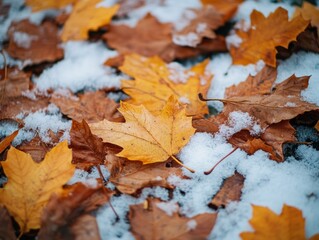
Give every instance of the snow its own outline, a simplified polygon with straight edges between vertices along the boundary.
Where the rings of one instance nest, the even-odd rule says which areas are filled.
[[[37,40],[37,36],[27,34],[23,32],[14,32],[13,37],[14,41],[19,47],[26,48],[26,49],[30,47],[33,40]]]
[[[161,203],[157,203],[156,206],[160,209],[164,211],[167,215],[172,216],[173,214],[174,213],[178,211],[178,207],[175,202],[159,202]]]
[[[197,224],[196,220],[191,220],[187,222],[187,228],[188,230],[192,230],[196,228]]]

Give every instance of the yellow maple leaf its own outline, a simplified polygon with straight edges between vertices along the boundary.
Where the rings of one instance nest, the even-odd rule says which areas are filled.
[[[125,60],[123,66],[120,67],[120,70],[129,75],[134,77],[134,81],[128,80],[122,80],[122,90],[131,97],[127,102],[138,105],[142,104],[153,113],[157,114],[162,110],[166,103],[168,98],[173,95],[178,99],[180,103],[186,103],[187,107],[186,111],[187,115],[195,117],[201,117],[208,112],[208,108],[205,102],[200,101],[198,98],[198,93],[203,91],[206,96],[211,80],[212,75],[205,73],[205,69],[209,61],[206,60],[196,65],[190,70],[171,68],[162,60],[157,56],[149,58],[146,58],[136,54],[125,55]]]
[[[84,40],[88,38],[88,30],[96,30],[100,27],[104,25],[108,24],[119,8],[118,4],[108,7],[99,6],[100,0],[79,0],[76,4],[70,16],[67,20],[64,26],[61,37],[62,41],[75,40]]]
[[[7,159],[2,164],[4,172],[8,179],[8,180],[3,189],[0,189],[0,203],[4,204],[19,225],[22,233],[27,232],[31,229],[38,229],[40,226],[40,217],[43,209],[50,197],[52,193],[59,193],[63,190],[62,187],[74,174],[75,168],[71,163],[72,157],[72,151],[68,147],[67,142],[63,142],[55,146],[51,151],[47,153],[44,159],[41,163],[34,162],[29,154],[23,152],[12,147],[8,152]]]
[[[308,20],[310,20],[312,26],[317,27],[317,32],[319,36],[319,8],[305,1],[304,1],[302,6],[301,8],[297,7],[294,14],[294,17],[296,17],[300,15],[305,19]]]
[[[187,144],[191,136],[194,134],[195,130],[192,126],[192,118],[185,115],[185,108],[180,105],[173,95],[171,96],[159,115],[155,116],[150,113],[143,105],[137,106],[122,101],[119,110],[127,121],[124,123],[118,123],[105,120],[95,123],[89,125],[93,134],[95,134],[102,138],[104,142],[107,142],[121,146],[123,149],[117,156],[128,158],[130,160],[136,160],[141,161],[145,164],[149,164],[157,162],[164,162],[170,157],[171,157],[180,164],[182,164],[173,156],[178,153],[183,146]]]
[[[295,38],[309,25],[309,21],[305,20],[300,16],[295,17],[290,21],[288,21],[288,11],[280,7],[266,18],[261,12],[254,10],[251,15],[251,28],[246,32],[241,30],[237,31],[237,35],[243,40],[239,47],[231,47],[230,51],[234,64],[240,64],[244,65],[256,63],[260,59],[264,61],[268,66],[276,67],[276,47],[281,46],[287,48],[290,42],[297,39]]]
[[[26,5],[27,5],[31,7],[33,12],[49,9],[60,9],[70,4],[72,4],[76,2],[78,0],[27,0],[25,1]]]
[[[284,205],[280,216],[270,210],[269,208],[260,206],[253,205],[253,216],[250,222],[251,226],[254,228],[255,232],[244,232],[240,234],[241,238],[245,240],[267,240],[271,239],[290,240],[299,240],[306,239],[305,230],[305,220],[302,215],[302,211],[297,208],[288,205]],[[316,235],[311,238],[316,239],[317,235]]]

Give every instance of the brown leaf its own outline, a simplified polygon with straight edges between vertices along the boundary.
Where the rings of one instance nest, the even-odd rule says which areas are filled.
[[[120,7],[117,13],[116,14],[117,17],[124,17],[133,10],[143,6],[145,5],[145,0],[137,0],[133,1],[129,0],[118,0],[118,5],[119,3]]]
[[[88,125],[83,119],[81,123],[74,120],[72,122],[72,127],[70,133],[71,142],[70,147],[72,150],[73,160],[72,158],[72,163],[76,164],[93,165],[99,165],[104,163],[106,152],[106,147],[101,138],[98,137],[92,134]]]
[[[224,38],[218,36],[216,39],[203,41],[197,48],[185,47],[175,45],[172,41],[172,24],[168,23],[160,23],[156,18],[149,14],[147,14],[144,18],[139,21],[136,27],[132,28],[125,25],[110,25],[109,30],[103,37],[104,39],[110,47],[116,49],[120,54],[137,53],[147,57],[157,55],[164,60],[168,62],[172,61],[174,59],[181,59],[186,58],[207,52],[216,51],[225,51],[226,47]],[[156,29],[156,34],[155,34],[148,29]]]
[[[318,132],[319,130],[319,122],[318,120],[315,126],[315,128]]]
[[[206,5],[212,5],[216,8],[218,12],[222,14],[224,21],[227,21],[231,19],[236,12],[239,5],[240,4],[244,1],[242,0],[226,0],[222,1],[218,0],[201,0],[202,3]]]
[[[242,189],[244,185],[244,180],[245,180],[244,176],[243,176],[237,172],[235,172],[235,174],[224,181],[222,186],[215,196],[213,198],[211,202],[212,205],[216,207],[225,207],[232,201],[239,201],[241,196]]]
[[[1,77],[0,84],[0,89],[3,89],[3,93],[6,98],[9,97],[17,97],[22,95],[22,92],[29,90],[29,85],[30,75],[22,71],[17,68],[13,67],[14,68],[8,68],[8,79],[4,79],[5,72],[4,68],[0,70],[0,79]]]
[[[5,138],[0,142],[0,154],[9,146],[10,146],[11,143],[17,135],[19,131],[17,130],[15,131],[11,134]]]
[[[83,229],[82,229],[84,221],[88,220],[87,215],[109,201],[111,194],[111,192],[103,187],[101,183],[100,183],[94,188],[87,187],[81,183],[78,183],[73,186],[63,195],[59,196],[55,194],[52,195],[46,207],[43,212],[41,220],[41,228],[38,237],[40,239],[79,239],[83,237]],[[91,237],[88,239],[100,239],[99,232],[90,232],[84,231],[86,235]],[[84,227],[87,229],[94,228],[94,222],[90,221],[90,226]]]
[[[158,207],[158,204],[164,203],[157,199],[148,199],[148,206],[146,209],[143,204],[135,205],[130,207],[129,219],[130,219],[132,231],[137,240],[147,239],[158,240],[163,239],[168,240],[173,239],[177,240],[178,239],[197,240],[206,239],[214,226],[217,214],[215,213],[208,213],[200,214],[192,218],[181,217],[178,213],[175,212],[170,216]],[[177,204],[176,207],[178,209]]]
[[[193,119],[193,123],[192,121],[193,126],[196,130],[196,132],[202,132],[215,133],[219,131],[219,129],[220,125],[224,124],[227,120],[228,119],[227,116],[222,113],[219,114],[215,116],[214,115],[209,118],[205,119]]]
[[[101,238],[99,231],[98,225],[96,219],[97,218],[91,215],[87,214],[83,215],[76,220],[72,227],[72,231],[76,237],[76,240],[88,240],[86,239],[95,240],[100,240]],[[68,240],[69,238],[64,239]]]
[[[26,60],[28,64],[36,64],[47,61],[52,62],[57,60],[63,58],[63,50],[59,47],[58,28],[53,23],[48,21],[44,22],[39,26],[35,25],[31,23],[27,20],[23,20],[19,22],[14,22],[10,27],[8,31],[9,39],[9,45],[7,49],[8,54],[12,57],[21,60]]]
[[[181,29],[177,29],[173,36],[173,41],[176,45],[185,46],[195,47],[202,42],[202,38],[207,38],[212,39],[216,38],[216,34],[212,31],[220,27],[224,22],[222,17],[216,9],[210,5],[209,5],[199,9],[190,10],[196,17],[191,20],[188,25]]]
[[[0,205],[0,217],[1,221],[0,228],[0,239],[5,240],[16,240],[17,238],[15,234],[14,227],[13,229],[11,218],[7,209],[2,205]]]
[[[272,67],[266,66],[255,76],[253,76],[249,75],[245,81],[240,83],[237,85],[233,85],[225,89],[225,97],[228,98],[239,96],[250,96],[259,94],[262,95],[270,94],[272,86],[277,77],[277,70]]]
[[[112,100],[106,97],[104,91],[98,91],[96,92],[88,92],[81,94],[77,97],[73,95],[65,96],[55,94],[51,97],[50,101],[59,107],[62,113],[66,115],[72,119],[81,122],[83,119],[88,122],[92,123],[100,121],[106,119],[114,121],[120,117],[120,114],[116,111],[119,105]]]

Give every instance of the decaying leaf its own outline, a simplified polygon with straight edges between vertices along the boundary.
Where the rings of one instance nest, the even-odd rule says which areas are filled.
[[[71,142],[70,147],[72,150],[73,160],[72,158],[72,163],[77,164],[82,164],[90,166],[95,165],[99,165],[104,163],[106,152],[106,145],[101,141],[103,140],[92,134],[90,129],[87,123],[83,119],[81,123],[73,120],[72,123],[72,127],[70,133]]]
[[[231,19],[236,12],[239,5],[240,4],[244,1],[242,0],[226,0],[222,1],[218,0],[201,0],[202,3],[206,5],[213,5],[217,10],[220,14],[222,14],[224,21],[227,21]]]
[[[205,61],[196,65],[191,70],[186,70],[182,67],[178,65],[167,64],[157,57],[145,58],[135,54],[132,54],[125,57],[124,65],[120,69],[125,73],[135,78],[134,81],[130,80],[122,80],[122,90],[131,97],[128,102],[136,105],[143,104],[150,112],[157,114],[161,111],[166,103],[168,98],[173,95],[182,103],[187,104],[186,112],[188,116],[201,117],[208,112],[208,108],[206,104],[198,99],[198,92],[202,91],[205,96],[211,83],[211,75],[206,73],[205,69],[208,63],[208,60]]]
[[[11,218],[8,211],[7,210],[4,206],[0,205],[0,217],[1,221],[0,228],[0,239],[3,240],[16,240],[17,238],[14,231],[14,227],[13,229]]]
[[[258,240],[271,239],[294,240],[299,240],[306,239],[305,232],[305,220],[302,215],[302,211],[294,207],[290,206],[284,204],[282,211],[280,215],[278,215],[266,207],[253,205],[253,215],[250,221],[251,226],[254,228],[254,232],[244,232],[240,234],[241,238],[244,240],[251,240],[249,239]]]
[[[2,162],[2,166],[6,175],[8,180],[3,189],[0,189],[0,203],[6,206],[10,213],[20,226],[20,231],[24,233],[29,231],[31,229],[38,229],[40,226],[40,217],[43,209],[50,197],[52,193],[62,193],[62,186],[73,176],[75,168],[71,163],[72,153],[70,149],[68,149],[66,142],[60,143],[49,152],[41,163],[36,163],[32,160],[31,156],[12,147],[8,152],[6,161]]]
[[[296,17],[300,15],[306,20],[310,20],[310,22],[312,26],[317,28],[317,33],[319,37],[319,8],[313,5],[308,2],[304,1],[301,8],[297,7],[294,14],[294,17]]]
[[[0,84],[0,89],[3,89],[4,93],[3,93],[5,98],[21,96],[23,92],[29,90],[29,87],[30,75],[22,71],[17,68],[13,67],[14,68],[8,68],[8,79],[4,79],[5,72],[4,68],[0,70],[0,79],[1,77]]]
[[[72,119],[80,122],[84,119],[86,121],[90,123],[97,122],[106,119],[110,120],[114,120],[120,117],[117,111],[119,105],[112,100],[106,97],[104,91],[99,91],[95,92],[87,92],[83,94],[79,94],[79,97],[70,94],[69,96],[62,96],[58,94],[54,94],[51,98],[50,101],[59,107],[62,113],[66,115]]]
[[[21,60],[25,60],[27,65],[33,64],[37,64],[43,62],[53,62],[59,59],[63,58],[63,49],[59,47],[59,43],[58,30],[57,26],[53,23],[49,21],[45,21],[39,26],[31,23],[27,20],[23,20],[19,22],[14,22],[10,27],[8,31],[9,39],[9,45],[7,49],[8,54],[12,57]]]
[[[300,16],[294,18],[290,21],[288,21],[288,11],[280,7],[276,11],[270,14],[267,18],[261,13],[255,10],[254,9],[251,15],[251,28],[246,32],[241,30],[237,31],[237,35],[243,40],[239,47],[231,47],[230,51],[234,64],[240,64],[245,65],[258,62],[256,61],[263,60],[268,66],[276,67],[276,47],[281,46],[287,48],[290,42],[295,40],[299,33],[306,29],[310,21],[305,20]]]
[[[224,22],[222,16],[217,12],[215,8],[209,5],[200,9],[188,10],[192,12],[196,17],[191,20],[185,27],[181,29],[177,29],[177,30],[173,35],[173,41],[176,45],[185,46],[196,47],[200,43],[201,43],[203,38],[207,38],[212,39],[216,38],[216,33],[212,31],[215,30],[219,27],[223,25]]]
[[[213,198],[211,202],[211,204],[217,207],[225,207],[232,201],[239,201],[241,196],[241,192],[244,185],[244,180],[245,180],[244,176],[243,176],[237,172],[232,176],[230,177],[225,180],[222,186],[215,196]]]
[[[75,5],[73,10],[70,16],[66,22],[63,29],[62,33],[61,38],[64,42],[70,40],[86,40],[88,37],[88,30],[96,30],[100,27],[109,23],[119,8],[119,5],[116,5],[109,7],[98,6],[101,0],[79,0]]]
[[[209,40],[205,40],[195,48],[179,46],[175,45],[172,41],[172,36],[173,26],[169,23],[160,23],[156,18],[149,14],[148,14],[137,23],[136,27],[132,28],[126,25],[110,25],[107,33],[102,36],[110,47],[116,49],[121,54],[137,53],[146,57],[158,56],[165,61],[169,62],[175,59],[182,59],[213,51],[226,51],[226,46],[224,37],[218,36],[214,39]],[[149,30],[150,29],[156,29],[156,34]]]
[[[41,228],[38,237],[40,240],[49,239],[91,239],[96,240],[100,239],[99,231],[98,230],[95,217],[90,218],[90,213],[109,201],[111,194],[110,190],[104,189],[103,185],[97,183],[97,187],[89,187],[81,183],[77,183],[60,196],[53,194],[43,212],[41,219]]]
[[[25,1],[26,5],[30,6],[34,12],[49,9],[60,9],[67,6],[67,5],[75,3],[78,0],[44,0],[46,1],[40,0],[27,0]]]
[[[0,154],[8,147],[17,135],[19,131],[17,130],[15,131],[11,134],[5,138],[0,142]]]
[[[179,207],[174,203],[168,203],[170,204],[175,204],[176,212],[173,212],[169,215],[161,209],[161,204],[168,204],[156,199],[147,199],[148,205],[146,209],[143,204],[130,206],[129,218],[131,223],[132,231],[137,240],[148,239],[158,240],[163,239],[193,239],[202,240],[206,239],[214,226],[217,214],[215,213],[206,213],[198,215],[192,218],[181,217],[177,212]],[[146,222],[149,227],[144,226]]]
[[[187,144],[191,136],[194,134],[195,130],[192,126],[191,118],[185,115],[185,108],[181,106],[173,96],[169,98],[160,115],[155,116],[150,113],[143,105],[137,106],[129,104],[130,103],[121,102],[121,106],[118,110],[122,113],[126,121],[125,123],[116,123],[106,120],[96,123],[90,124],[91,131],[103,139],[103,141],[121,146],[124,149],[116,156],[128,158],[130,160],[142,161],[144,165],[157,162],[164,162],[170,157],[177,161],[178,161],[173,155],[178,153],[183,146]]]

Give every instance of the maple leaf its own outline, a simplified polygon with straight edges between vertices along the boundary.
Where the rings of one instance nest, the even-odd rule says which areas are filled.
[[[288,11],[280,7],[266,18],[263,14],[255,10],[254,9],[251,15],[251,27],[247,32],[240,30],[235,33],[243,40],[239,47],[231,46],[230,51],[234,64],[240,64],[245,65],[255,63],[261,59],[269,66],[276,67],[276,47],[281,46],[287,48],[290,42],[296,39],[297,35],[307,28],[309,21],[305,20],[300,16],[294,18],[290,21],[288,21]]]
[[[63,58],[63,49],[59,47],[60,41],[58,35],[58,30],[57,26],[53,23],[49,21],[45,21],[39,26],[31,23],[27,20],[23,20],[19,22],[14,22],[10,27],[8,31],[9,40],[9,44],[6,50],[11,57],[30,62],[29,64],[36,64],[47,61],[52,62],[57,60]],[[29,41],[22,41],[18,39],[22,39],[27,38]]]
[[[156,116],[152,115],[143,105],[137,106],[129,104],[130,103],[121,102],[121,106],[118,110],[122,113],[126,121],[125,123],[116,123],[106,120],[96,123],[90,124],[91,131],[103,139],[103,141],[121,146],[124,149],[116,156],[128,158],[130,160],[134,160],[141,161],[145,164],[149,164],[157,162],[164,162],[170,157],[181,164],[175,157],[174,154],[177,154],[183,146],[187,144],[191,136],[194,134],[195,130],[192,126],[191,118],[185,115],[185,108],[181,106],[173,96],[169,98],[167,103],[160,114]]]
[[[300,15],[306,20],[310,20],[310,22],[312,26],[317,28],[317,33],[319,37],[319,8],[305,1],[303,3],[301,8],[297,7],[296,7],[294,15],[294,17],[296,17]]]
[[[30,155],[11,147],[8,152],[6,161],[2,162],[4,172],[8,179],[8,180],[3,189],[0,189],[0,203],[5,205],[20,227],[21,232],[25,233],[32,229],[36,229],[40,227],[40,216],[45,205],[48,201],[52,193],[58,193],[62,192],[62,186],[73,176],[75,168],[71,163],[72,156],[72,152],[67,146],[67,142],[60,143],[49,152],[41,163],[35,163],[32,159]]]
[[[0,142],[0,154],[8,147],[17,135],[19,131],[20,130],[17,130],[15,131],[11,134],[5,138]]]
[[[186,114],[196,117],[201,117],[209,111],[206,103],[201,102],[198,98],[198,92],[202,91],[205,96],[211,83],[211,75],[205,74],[205,69],[208,63],[208,60],[198,64],[189,70],[174,68],[170,69],[170,65],[166,65],[159,57],[145,58],[135,54],[132,54],[125,57],[124,65],[119,69],[130,76],[134,77],[134,81],[128,80],[122,80],[122,90],[131,97],[127,102],[138,105],[142,104],[151,111],[156,114],[160,112],[166,103],[168,98],[173,95],[182,103],[187,103]]]
[[[248,240],[252,239],[257,240],[272,239],[293,240],[297,240],[306,239],[305,234],[305,220],[302,215],[302,211],[297,208],[284,204],[282,211],[280,215],[278,215],[271,211],[269,208],[260,206],[253,205],[253,216],[250,222],[251,226],[254,228],[255,232],[244,232],[240,234],[241,238],[244,240]]]
[[[66,190],[66,192],[60,196],[53,194],[43,212],[41,219],[41,228],[38,235],[39,239],[94,239],[98,240],[100,238],[95,217],[89,218],[88,217],[91,212],[108,202],[111,195],[111,191],[104,188],[101,183],[97,183],[97,187],[91,188],[86,186],[81,183],[77,183]]]
[[[102,0],[80,0],[75,4],[74,8],[64,26],[62,33],[61,38],[63,42],[70,40],[86,40],[88,37],[88,30],[96,30],[100,27],[109,23],[119,8],[119,5],[115,5],[110,7],[99,7],[98,5]]]
[[[77,2],[77,0],[48,0],[42,1],[44,0],[27,0],[25,1],[26,5],[27,5],[31,7],[33,12],[49,9],[53,8],[60,9],[70,4]]]
[[[132,232],[137,240],[148,239],[158,240],[163,239],[192,239],[203,240],[207,238],[215,223],[217,215],[216,213],[206,213],[197,215],[191,218],[182,217],[176,212],[174,212],[170,215],[161,210],[160,205],[166,203],[156,199],[148,199],[146,209],[144,204],[134,205],[130,206],[129,218],[131,223]],[[169,203],[175,205],[176,211],[178,210],[178,205],[174,203]],[[150,228],[145,227],[145,222],[149,223]]]
[[[242,0],[226,0],[222,1],[218,0],[201,0],[202,4],[207,5],[213,5],[217,10],[220,14],[222,14],[224,21],[227,21],[231,19],[236,12],[239,5],[240,4],[244,1]]]
[[[96,92],[88,92],[81,94],[77,97],[71,94],[67,96],[62,96],[58,94],[54,94],[51,98],[50,101],[59,107],[62,113],[74,120],[81,122],[83,119],[90,123],[100,121],[104,119],[113,120],[121,118],[117,111],[118,104],[113,101],[113,100],[106,97],[104,91],[98,91]]]
[[[13,228],[11,218],[6,208],[1,205],[0,206],[0,217],[1,221],[0,230],[0,239],[7,240],[15,240],[17,239]]]

